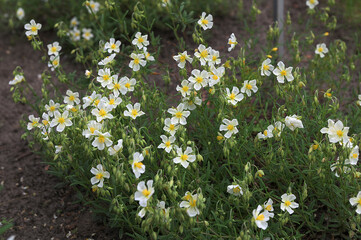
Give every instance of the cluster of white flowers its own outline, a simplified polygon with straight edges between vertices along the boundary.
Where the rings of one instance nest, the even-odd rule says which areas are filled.
[[[283,130],[285,126],[286,125],[279,121],[278,121],[273,125],[269,125],[266,130],[257,134],[257,136],[259,139],[263,139],[272,138],[276,136],[276,137],[280,137]]]

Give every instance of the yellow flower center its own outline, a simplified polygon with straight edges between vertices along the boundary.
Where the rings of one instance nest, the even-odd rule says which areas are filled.
[[[54,45],[51,49],[52,52],[57,52],[57,49]]]
[[[55,106],[50,106],[50,111],[53,111],[51,112],[55,111],[56,107],[55,109]]]
[[[78,110],[74,107],[73,106],[70,110],[73,112],[76,112]]]
[[[146,197],[148,197],[150,195],[150,191],[148,189],[144,189],[142,192],[142,194]]]
[[[99,111],[99,115],[102,117],[105,117],[107,113],[106,112],[104,109],[100,109]]]
[[[318,47],[318,52],[323,52],[323,48],[321,46],[319,49]]]
[[[205,25],[209,23],[210,22],[206,19],[204,19],[200,22],[204,25]]]
[[[110,105],[114,105],[115,101],[115,99],[110,99],[109,104]]]
[[[230,41],[227,43],[232,45],[233,44],[237,44],[237,42],[233,42],[232,40],[228,40]]]
[[[116,48],[116,44],[113,43],[111,46],[112,49],[115,49]]]
[[[85,36],[88,37],[90,36],[90,32],[85,32]]]
[[[130,83],[126,83],[125,86],[125,87],[129,89],[131,85]]]
[[[269,70],[270,66],[269,68],[269,65],[264,65],[263,68],[265,70]]]
[[[105,137],[102,135],[101,134],[98,138],[100,143],[104,143],[105,141]]]
[[[219,136],[221,135],[217,136],[217,140],[219,141],[223,139],[223,136]]]
[[[42,121],[45,126],[48,125],[49,122],[46,120],[44,120]]]
[[[98,99],[94,101],[95,106],[97,106],[99,104],[100,100],[101,99]]]
[[[354,158],[358,158],[358,154],[356,153],[355,153],[351,156]]]
[[[217,59],[218,58],[214,55],[212,58],[213,61],[216,61]]]
[[[139,162],[135,162],[137,163],[134,163],[134,167],[138,168],[142,168],[143,164],[144,163]]]
[[[193,199],[189,201],[191,207],[196,207],[196,200],[193,200]]]
[[[183,112],[178,112],[174,115],[176,116],[174,117],[181,118],[183,114],[181,113]]]
[[[261,221],[265,220],[264,219],[264,215],[262,214],[261,214],[257,216],[256,220]]]
[[[285,200],[285,204],[287,207],[291,205],[291,202],[287,200],[286,202]]]
[[[143,43],[144,41],[144,40],[141,36],[138,40],[139,43]]]
[[[268,133],[266,129],[263,134],[264,134],[266,137]]]
[[[182,198],[185,200],[188,201],[191,199],[191,195],[189,194],[188,194]]]
[[[240,188],[238,186],[234,188],[233,189],[234,194],[235,193],[239,193],[240,192]]]
[[[109,80],[110,76],[108,75],[103,75],[103,77],[102,77],[104,81],[105,81]]]
[[[34,120],[33,122],[32,120],[32,126],[36,125],[38,122]]]
[[[60,124],[64,124],[65,120],[63,117],[60,117],[58,120],[58,121]]]
[[[166,147],[170,147],[171,145],[170,141],[168,141],[165,143]]]
[[[134,64],[138,65],[140,61],[138,58],[135,58],[134,60]]]
[[[180,157],[182,161],[186,161],[188,159],[188,155],[184,154],[182,155],[180,156],[182,157]]]
[[[180,62],[184,62],[186,59],[187,58],[183,55],[181,55],[180,58]]]
[[[175,125],[174,124],[170,124],[169,127],[170,130],[174,130],[175,129]]]
[[[230,124],[227,126],[228,131],[229,130],[230,131],[234,129],[234,126]]]
[[[267,205],[266,208],[267,211],[271,211],[272,207],[271,205]]]
[[[326,93],[327,98],[328,97],[331,97],[333,95],[330,93]]]
[[[343,132],[341,130],[337,130],[337,132],[336,132],[339,137],[342,137],[343,136]]]
[[[52,66],[56,66],[60,63],[59,62],[58,60],[53,60],[52,64],[54,65]]]
[[[246,89],[251,90],[252,89],[252,85],[250,84],[246,84]]]
[[[218,80],[219,77],[217,75],[213,75],[212,77],[214,80]]]
[[[90,4],[90,6],[93,10],[95,8],[95,4]]]
[[[282,75],[280,76],[286,76],[287,73],[286,70],[282,70],[280,74]]]
[[[189,87],[187,86],[183,86],[182,89],[185,93],[186,92],[189,90]]]
[[[119,90],[120,88],[120,84],[116,83],[115,85],[114,83],[114,89]]]
[[[96,176],[97,179],[99,180],[103,178],[104,174],[102,173],[97,173]]]
[[[310,0],[310,3],[313,4],[315,3],[315,0]]]
[[[75,99],[75,98],[72,94],[69,98],[70,101],[74,101]]]
[[[94,127],[90,127],[90,129],[89,129],[92,134],[95,132],[95,128]]]
[[[319,146],[318,144],[313,144],[312,148],[314,149],[312,150],[317,150]]]
[[[33,32],[37,31],[37,27],[36,26],[32,26],[31,29],[32,33]]]
[[[232,92],[229,96],[230,99],[233,100],[235,99],[236,95],[233,93]]]
[[[203,50],[200,54],[202,58],[206,58],[208,55],[208,54],[207,50]]]
[[[361,197],[358,201],[358,205],[361,205]]]
[[[135,117],[138,115],[138,111],[136,109],[132,109],[131,114],[134,118]]]
[[[197,77],[196,80],[197,83],[202,83],[203,82],[203,78],[201,77]]]

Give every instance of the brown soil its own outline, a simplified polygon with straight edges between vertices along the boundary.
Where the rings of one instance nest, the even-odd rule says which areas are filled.
[[[40,53],[34,51],[24,35],[18,36],[8,33],[0,33],[0,178],[0,182],[4,187],[1,192],[2,196],[0,202],[0,218],[11,220],[15,226],[4,235],[5,239],[12,235],[16,235],[16,239],[85,239],[89,238],[96,239],[117,239],[117,231],[108,228],[102,223],[93,218],[90,209],[77,202],[76,194],[69,186],[61,187],[56,187],[61,181],[47,173],[47,167],[38,156],[32,153],[29,149],[26,141],[20,139],[23,132],[18,121],[32,113],[30,108],[21,104],[15,104],[12,99],[8,82],[13,78],[12,73],[16,66],[22,66],[27,81],[33,85],[38,92],[42,83],[37,75],[47,68],[46,64],[40,61],[41,57]],[[243,24],[232,13],[223,19],[215,18],[213,30],[211,30],[212,36],[209,40],[211,46],[220,51],[222,56],[229,55],[225,44],[232,31],[238,35],[247,33],[242,28]],[[263,11],[257,19],[257,35],[259,39],[258,46],[265,42],[268,25],[273,21],[273,10],[272,1],[266,1],[258,7]],[[177,53],[175,41],[170,37],[163,37],[162,42],[164,46],[160,58],[162,62],[171,64],[170,68],[177,69],[172,57]],[[151,78],[166,92],[174,94],[176,85],[181,82],[177,73],[171,73],[171,85],[165,85],[160,74]],[[299,4],[299,0],[293,0],[286,3],[286,9],[291,9],[291,16],[298,16],[306,10],[306,6]],[[55,39],[53,34],[40,33],[47,43]],[[246,36],[242,39],[238,39],[241,45],[245,44],[243,40],[249,38]],[[238,55],[239,45],[236,50],[232,52],[232,56]],[[249,7],[249,1],[245,1],[245,7]],[[189,46],[196,48],[195,43]],[[297,27],[302,31],[302,26]],[[66,57],[61,60],[66,62]],[[169,45],[172,49],[167,49]]]

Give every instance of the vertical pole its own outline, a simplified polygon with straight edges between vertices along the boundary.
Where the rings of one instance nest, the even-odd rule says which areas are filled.
[[[278,43],[278,53],[280,57],[283,57],[284,53],[284,0],[277,0],[277,17],[278,25],[280,33]]]

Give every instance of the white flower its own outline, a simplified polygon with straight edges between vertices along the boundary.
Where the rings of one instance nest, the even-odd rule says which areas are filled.
[[[92,29],[88,28],[83,28],[82,31],[83,32],[82,37],[87,40],[91,40],[89,39],[93,38]]]
[[[241,93],[240,93],[238,88],[237,87],[233,87],[232,92],[230,92],[229,88],[226,88],[227,102],[233,104],[231,105],[235,105],[239,102],[244,98],[244,95]]]
[[[48,63],[48,67],[52,69],[50,70],[53,71],[59,66],[60,60],[60,56],[58,55],[56,56],[52,55],[52,57],[51,55]]]
[[[173,149],[173,145],[171,144],[177,139],[173,136],[168,137],[170,138],[166,137],[168,136],[162,135],[159,137],[162,139],[163,143],[162,143],[157,147],[159,148],[163,148],[168,153]]]
[[[136,151],[133,155],[133,160],[131,164],[132,166],[133,173],[134,173],[136,178],[138,179],[142,173],[143,174],[145,171],[145,166],[142,162],[144,159],[143,155],[141,153],[137,152]]]
[[[178,55],[174,56],[173,57],[174,60],[178,62],[179,62],[178,65],[179,68],[184,68],[187,60],[190,63],[192,63],[193,59],[187,54],[187,51],[182,52],[184,53],[179,53]]]
[[[211,72],[209,73],[209,77],[208,81],[209,83],[209,87],[212,87],[220,82],[220,78],[222,78],[225,72],[225,68],[223,67],[219,67],[217,68],[213,66],[210,67]]]
[[[137,46],[140,49],[149,45],[149,41],[147,40],[148,36],[147,35],[143,35],[139,32],[137,32],[134,39],[133,38],[132,44]]]
[[[291,115],[293,116],[287,116],[285,119],[285,123],[288,128],[293,131],[297,128],[304,128],[303,125],[302,121],[298,118],[300,117],[296,115]]]
[[[348,136],[347,136],[349,129],[349,127],[344,127],[343,123],[339,120],[335,123],[333,120],[329,119],[328,120],[328,128],[325,127],[320,130],[320,132],[324,134],[328,134],[329,140],[331,143],[344,142],[348,142]]]
[[[48,114],[44,112],[42,115],[42,122],[41,127],[48,128],[50,125],[50,119]]]
[[[163,215],[164,221],[168,220],[166,218],[168,215],[169,217],[169,212],[170,208],[168,207],[169,208],[165,208],[165,202],[163,201],[158,201],[157,206],[157,208],[161,210],[161,212]]]
[[[95,135],[95,131],[99,131],[101,130],[103,126],[102,124],[97,122],[93,120],[91,120],[87,125],[87,129],[83,130],[82,135],[86,138],[90,138],[90,137]]]
[[[359,191],[356,197],[353,197],[349,199],[350,204],[353,206],[357,205],[356,213],[359,214],[361,214],[361,191]]]
[[[139,182],[137,186],[137,191],[134,196],[135,197],[135,201],[139,201],[140,206],[145,207],[147,206],[147,202],[152,195],[154,194],[153,181],[154,180],[148,180],[147,183],[147,188],[144,181]]]
[[[211,14],[209,14],[206,18],[206,14],[207,13],[203,12],[200,19],[199,18],[198,23],[203,29],[204,30],[211,29],[213,26],[213,18]]]
[[[101,95],[96,93],[94,90],[90,96],[86,96],[82,98],[83,102],[84,102],[83,107],[83,109],[85,109],[92,104],[93,105],[96,107],[99,103],[100,101]]]
[[[27,130],[31,130],[35,127],[38,127],[39,125],[40,118],[35,118],[34,115],[30,115],[28,118],[30,122],[30,123],[27,124]]]
[[[143,208],[139,211],[138,215],[141,219],[142,218],[145,216],[146,212],[146,208]]]
[[[224,138],[229,138],[234,134],[238,133],[238,129],[235,127],[239,124],[238,123],[237,119],[234,119],[231,121],[227,119],[223,119],[223,121],[221,121],[225,124],[221,124],[220,127],[220,131],[227,131],[227,132],[224,136],[226,137]]]
[[[59,110],[60,104],[58,103],[54,103],[53,99],[52,101],[51,99],[49,102],[49,106],[48,104],[45,105],[45,109],[48,111],[48,115],[51,117],[55,116],[54,115],[54,113],[58,108]]]
[[[285,124],[284,124],[279,121],[277,121],[274,125],[273,133],[275,136],[280,137],[281,134],[285,126]]]
[[[122,101],[122,100],[117,94],[113,95],[115,94],[109,94],[108,99],[107,97],[103,97],[101,100],[101,102],[105,103],[107,105],[112,109],[115,109]]]
[[[13,80],[9,81],[9,85],[15,85],[23,81],[25,81],[25,79],[23,75],[21,75],[17,74],[14,78]]]
[[[99,62],[98,61],[98,65],[103,66],[105,66],[113,61],[116,55],[114,52],[113,54],[110,54],[112,55],[106,57]]]
[[[213,49],[211,49],[211,50],[208,57],[208,65],[211,66],[215,66],[213,65],[219,64],[221,63],[221,59],[219,57],[219,51],[217,51]]]
[[[189,166],[189,162],[193,162],[196,160],[196,156],[190,154],[193,153],[193,151],[191,147],[187,147],[185,151],[183,152],[182,148],[176,146],[177,158],[176,156],[173,160],[173,162],[177,164],[179,163],[185,168],[187,168]]]
[[[55,145],[55,154],[57,154],[61,152],[62,150],[62,146],[60,145]]]
[[[136,83],[136,80],[133,78],[129,79],[128,77],[122,77],[119,81],[119,86],[116,87],[120,89],[118,90],[124,95],[128,92],[130,92],[134,91],[134,87]],[[120,88],[119,87],[120,85]]]
[[[181,103],[176,107],[178,108],[170,108],[168,109],[168,113],[172,114],[171,123],[174,124],[180,123],[182,125],[186,125],[187,123],[186,119],[190,114],[190,112],[184,110],[184,105],[185,104]]]
[[[201,43],[195,53],[195,56],[200,59],[201,64],[202,66],[206,65],[207,62],[209,58],[208,59],[209,53],[212,49],[209,47],[207,48],[202,44]]]
[[[54,119],[51,121],[50,126],[50,127],[54,127],[57,126],[56,130],[59,132],[62,132],[66,126],[72,126],[72,122],[71,121],[68,117],[69,116],[69,112],[68,111],[64,111],[61,115],[59,111],[55,111],[54,114]]]
[[[121,41],[117,40],[116,42],[114,38],[110,38],[109,42],[105,43],[104,50],[107,51],[109,52],[107,53],[112,53],[113,51],[117,53],[119,53],[120,49]]]
[[[101,101],[96,108],[95,108],[91,111],[92,115],[94,115],[97,119],[98,122],[100,122],[105,119],[113,119],[113,115],[110,112],[113,108],[107,104]]]
[[[183,80],[181,83],[181,87],[178,85],[177,84],[176,90],[181,93],[183,97],[189,96],[193,87],[193,83],[191,83],[187,80]]]
[[[91,178],[91,181],[92,185],[96,185],[96,183],[98,187],[101,188],[103,187],[104,178],[110,179],[110,175],[109,172],[103,170],[103,166],[100,164],[98,164],[96,168],[92,167],[93,168],[89,171],[95,176]]]
[[[207,86],[208,82],[209,74],[208,72],[204,70],[201,73],[199,69],[195,69],[191,72],[193,76],[190,76],[188,80],[190,82],[194,84],[193,86],[196,91],[197,89],[197,91],[203,87]]]
[[[126,106],[128,110],[125,110],[124,112],[124,116],[128,116],[132,118],[132,119],[136,119],[136,118],[145,114],[144,112],[140,110],[140,103],[135,103],[133,107],[131,104],[129,104]]]
[[[117,143],[118,144],[108,148],[109,155],[114,155],[118,153],[123,147],[123,140],[121,139],[119,139]]]
[[[356,102],[358,106],[361,106],[361,95],[358,95],[358,101]]]
[[[30,22],[30,23],[25,24],[24,28],[27,30],[29,30],[25,32],[26,36],[36,36],[38,34],[38,30],[40,30],[42,26],[40,23],[36,23],[33,19]]]
[[[166,118],[164,122],[165,126],[164,126],[163,130],[169,133],[173,136],[174,136],[179,127],[179,125],[178,124],[174,124],[172,123],[170,118]]]
[[[317,5],[319,4],[318,0],[307,0],[306,3],[307,6],[311,9],[312,9]]]
[[[243,195],[243,192],[241,187],[237,184],[233,184],[228,186],[227,187],[227,191],[230,195],[231,194],[235,196],[238,196]]]
[[[75,28],[69,31],[70,39],[71,37],[72,41],[79,41],[80,39],[81,34],[80,30],[75,27]]]
[[[144,56],[145,55],[141,54],[132,53],[130,56],[133,60],[130,61],[129,66],[129,67],[133,69],[133,71],[138,71],[140,69],[140,65],[144,67],[146,65],[146,61],[144,60]]]
[[[262,62],[261,71],[261,76],[270,76],[272,71],[274,70],[274,66],[270,64],[271,62],[272,61],[268,58]]]
[[[50,133],[52,128],[44,128],[46,127],[42,128],[41,134],[44,136],[43,139],[44,141],[45,139],[45,141],[49,139],[49,133]]]
[[[292,74],[292,71],[293,67],[291,67],[285,68],[285,66],[283,62],[281,61],[276,65],[278,66],[277,68],[273,70],[273,74],[277,76],[277,81],[280,83],[284,83],[284,78],[286,78],[288,82],[290,82],[294,80],[294,78]]]
[[[92,141],[92,146],[99,148],[97,149],[99,150],[103,150],[105,147],[106,146],[108,147],[112,145],[114,143],[109,139],[111,136],[109,132],[107,132],[103,133],[97,130],[96,129],[94,133],[95,137],[95,138],[93,142]]]
[[[71,90],[67,90],[66,93],[67,96],[64,99],[64,103],[68,104],[69,105],[73,105],[77,104],[76,105],[80,103],[79,94],[78,92],[72,92]]]
[[[198,195],[196,194],[191,195],[189,192],[186,192],[185,196],[182,198],[186,201],[182,201],[180,204],[181,209],[182,208],[186,208],[187,209],[187,213],[189,216],[190,217],[195,217],[195,216],[200,214],[200,213],[196,205],[197,205],[197,201]]]
[[[102,87],[106,87],[112,83],[113,79],[113,77],[111,75],[110,68],[106,68],[104,69],[100,69],[98,72],[98,74],[97,81],[101,83]]]
[[[269,217],[272,218],[274,217],[274,213],[270,213],[273,211],[274,211],[273,205],[273,201],[270,197],[267,202],[265,202],[263,206],[264,210],[269,212]]]
[[[282,202],[280,207],[282,211],[288,210],[289,214],[291,214],[295,211],[292,209],[300,207],[299,206],[299,204],[293,201],[297,198],[296,197],[294,194],[288,194],[286,193],[281,196],[281,198]]]
[[[99,10],[100,4],[97,2],[90,0],[90,1],[86,3],[86,7],[89,13],[97,13]]]
[[[59,52],[62,48],[57,41],[52,44],[48,44],[47,46],[48,50],[48,54],[49,56],[53,55],[55,56],[59,55]]]
[[[351,170],[350,166],[349,168],[350,162],[350,161],[351,160],[347,159],[343,162],[344,163],[340,162],[339,158],[337,158],[336,163],[332,164],[331,163],[330,169],[331,167],[331,171],[335,171],[335,176],[338,177],[339,177],[339,173],[345,173],[345,174],[350,172]]]
[[[350,164],[352,165],[356,165],[358,161],[359,157],[359,148],[360,147],[356,146],[353,148],[352,149],[349,156]]]
[[[196,109],[196,105],[200,106],[202,104],[202,100],[198,97],[196,96],[192,98],[188,97],[186,97],[182,99],[182,103],[184,104],[184,110],[192,110]]]
[[[228,49],[229,52],[234,49],[234,48],[238,43],[236,38],[233,32],[230,36],[229,40],[228,38],[228,43],[230,46]]]
[[[77,19],[77,17],[73,17],[70,22],[70,26],[72,27],[76,27],[79,23]]]
[[[273,136],[274,127],[273,125],[269,125],[266,130],[262,133],[263,132],[258,133],[257,137],[260,139],[272,138]]]
[[[254,219],[257,226],[262,229],[264,230],[267,229],[268,225],[268,222],[270,218],[268,210],[261,213],[261,212],[263,209],[261,205],[258,205],[257,209],[254,209],[252,213]]]
[[[257,81],[255,80],[247,80],[245,81],[244,81],[242,89],[241,87],[241,91],[242,93],[246,93],[248,97],[251,96],[251,89],[255,94],[258,90],[258,87],[256,85]]]
[[[315,52],[316,54],[320,55],[321,59],[322,58],[324,57],[327,52],[328,54],[328,50],[325,43],[321,43],[323,44],[317,44]]]
[[[19,20],[22,20],[24,18],[25,14],[24,10],[22,9],[24,8],[18,8],[16,12],[16,15]]]
[[[145,57],[146,61],[155,61],[155,58],[152,56],[151,56],[149,52],[148,52],[146,47],[143,48],[143,53]]]

